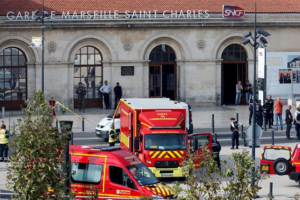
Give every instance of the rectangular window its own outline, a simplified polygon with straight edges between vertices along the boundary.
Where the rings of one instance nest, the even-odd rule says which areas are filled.
[[[110,166],[109,169],[109,173],[110,181],[113,183],[125,186],[126,187],[134,189],[137,189],[136,185],[134,183],[126,172],[126,171],[119,167],[114,166]]]
[[[269,149],[265,149],[264,156],[264,160],[276,160],[278,158],[284,158],[288,160],[292,159],[291,158],[291,153],[289,149],[279,149],[275,148],[271,149],[271,148]]]
[[[72,163],[72,181],[74,182],[83,183],[98,184],[101,182],[102,178],[103,165],[98,164],[84,163]]]

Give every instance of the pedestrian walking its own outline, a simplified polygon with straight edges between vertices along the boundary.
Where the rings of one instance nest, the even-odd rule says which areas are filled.
[[[109,146],[114,146],[117,140],[117,136],[116,131],[115,129],[110,129],[109,134]]]
[[[231,117],[233,118],[230,118],[231,123],[230,124],[230,128],[232,132],[232,145],[231,149],[234,149],[235,145],[237,150],[238,149],[239,143],[239,123],[234,119],[236,118]]]
[[[261,106],[261,102],[259,99],[258,102],[256,105],[256,121],[258,125],[262,128],[263,122],[263,107]]]
[[[117,106],[119,102],[119,101],[122,97],[122,88],[119,84],[119,82],[117,82],[115,88],[114,86],[115,100],[115,108],[114,106],[115,110]]]
[[[274,100],[273,100],[271,95],[269,95],[268,98],[269,103],[272,110],[271,111],[271,116],[270,114],[271,122],[272,127],[274,124]]]
[[[109,101],[110,103],[109,97],[110,91],[111,93],[111,88],[108,84],[107,80],[105,80],[105,84],[100,88],[100,90],[104,96],[104,100],[106,109],[109,109],[110,108],[110,104]]]
[[[8,141],[9,135],[9,134],[7,130],[6,131],[6,127],[3,123],[0,128],[0,162],[8,162],[8,145],[9,139]]]
[[[236,96],[235,105],[239,105],[240,103],[242,94],[243,88],[241,81],[238,81],[238,84],[236,86]]]
[[[79,112],[83,111],[84,113],[85,111],[85,100],[86,90],[83,83],[81,82],[79,82],[78,87],[76,90],[76,92],[78,99],[78,104]]]
[[[271,125],[271,110],[272,110],[270,105],[268,99],[265,99],[265,102],[263,106],[263,110],[264,122],[264,126],[265,130],[268,124],[270,129],[271,127],[272,129]]]
[[[300,108],[299,106],[296,110],[295,115],[295,127],[297,139],[300,140]]]
[[[292,138],[290,136],[290,131],[292,127],[293,117],[291,112],[290,111],[292,107],[290,106],[292,105],[288,105],[286,111],[285,110],[286,119],[285,117],[286,125],[286,136],[288,140],[292,140]]]
[[[216,137],[212,137],[212,150],[214,158],[215,161],[219,169],[221,170],[220,156],[221,146],[219,142],[218,142]]]
[[[244,89],[246,98],[246,105],[249,105],[252,94],[252,88],[253,88],[252,84],[249,83],[249,79],[248,81],[247,79],[244,85]]]
[[[282,116],[282,112],[283,104],[279,96],[276,101],[274,106],[275,108],[275,125],[276,123],[275,127],[276,126],[275,130],[278,130],[278,120],[279,118],[281,129],[282,131],[283,129]]]

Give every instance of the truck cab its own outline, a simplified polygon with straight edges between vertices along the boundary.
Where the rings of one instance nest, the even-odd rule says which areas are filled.
[[[71,176],[71,186],[72,192],[76,195],[76,199],[84,199],[93,197],[93,199],[139,199],[143,196],[150,197],[154,199],[160,199],[173,198],[173,194],[170,188],[166,185],[158,181],[156,177],[151,172],[135,155],[128,151],[121,150],[120,147],[115,147],[97,148],[86,146],[82,146],[70,145],[71,167],[72,171]]]
[[[283,146],[265,146],[261,155],[260,164],[261,172],[273,175],[289,175],[289,178],[299,183],[299,187],[300,185],[300,144],[296,144],[296,145],[293,151],[292,151],[291,147]]]

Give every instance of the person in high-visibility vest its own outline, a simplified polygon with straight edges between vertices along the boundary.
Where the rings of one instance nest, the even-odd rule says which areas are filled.
[[[109,136],[109,146],[114,146],[117,140],[117,134],[115,129],[110,129]]]
[[[8,162],[8,141],[9,135],[7,130],[6,132],[6,126],[2,124],[0,131],[0,162]]]

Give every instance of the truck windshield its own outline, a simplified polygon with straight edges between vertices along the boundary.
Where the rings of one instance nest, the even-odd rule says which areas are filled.
[[[142,163],[141,164],[135,165],[127,166],[127,168],[135,178],[141,186],[154,184],[159,182],[150,170]]]
[[[186,138],[184,134],[145,134],[145,149],[148,150],[182,150],[186,149]]]

